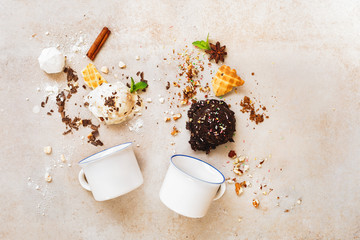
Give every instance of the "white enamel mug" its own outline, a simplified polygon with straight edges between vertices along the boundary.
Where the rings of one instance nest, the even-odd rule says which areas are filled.
[[[121,144],[107,149],[90,156],[77,163],[82,167],[78,178],[81,185],[84,189],[91,191],[96,201],[105,201],[125,194],[141,186],[143,182],[143,178],[136,158],[132,148],[132,142]]]
[[[193,218],[200,218],[206,215],[208,209],[213,201],[219,199],[224,193],[226,189],[225,178],[221,172],[211,165],[199,159],[190,156],[178,154],[171,157],[171,158],[169,167],[159,194],[162,202],[169,208],[179,214]]]

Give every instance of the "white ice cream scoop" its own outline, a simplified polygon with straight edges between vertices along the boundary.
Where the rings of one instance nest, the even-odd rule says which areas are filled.
[[[44,48],[42,52],[38,59],[40,66],[41,69],[50,74],[53,73],[58,73],[62,71],[63,71],[65,64],[65,58],[59,50],[54,47],[49,47],[51,48]]]
[[[139,97],[135,92],[134,94],[130,93],[130,89],[120,82],[114,84],[104,83],[100,86],[91,91],[84,99],[85,103],[89,104],[89,109],[101,122],[105,122],[107,124],[116,124],[120,123],[124,121],[135,112],[137,112],[141,106],[141,102]]]

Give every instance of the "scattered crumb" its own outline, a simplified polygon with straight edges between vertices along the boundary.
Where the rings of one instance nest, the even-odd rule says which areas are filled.
[[[147,98],[146,101],[147,103],[151,103],[152,101],[152,99],[151,98]]]
[[[65,157],[62,153],[60,157],[61,159],[61,160],[63,163],[67,161],[66,160]]]
[[[159,97],[159,101],[162,105],[165,101],[165,100],[162,96],[160,99]]]
[[[237,157],[237,155],[235,151],[234,150],[230,150],[228,154],[229,159],[230,158],[234,158],[233,159]]]
[[[255,208],[258,208],[260,204],[259,200],[257,199],[253,199],[252,203]]]
[[[243,193],[243,189],[240,183],[235,183],[235,191],[238,196],[239,196]]]
[[[173,130],[171,133],[172,136],[176,136],[179,132],[179,131],[174,125]]]
[[[102,68],[101,66],[101,71],[106,74],[108,74],[109,70],[108,67],[104,66]]]
[[[171,118],[169,117],[165,117],[164,121],[167,122],[171,121]]]
[[[120,61],[118,65],[121,69],[126,68],[126,64],[124,62]],[[117,76],[116,75],[116,77],[117,77]]]
[[[48,146],[44,147],[44,153],[49,154],[53,153],[52,152],[52,147],[51,146]]]
[[[175,121],[176,121],[182,117],[182,114],[180,113],[178,113],[174,115],[173,118]]]
[[[136,61],[137,60],[140,60],[140,57],[139,56],[135,56]]]
[[[52,183],[52,178],[49,173],[46,173],[45,176],[45,181],[50,183],[51,181]]]

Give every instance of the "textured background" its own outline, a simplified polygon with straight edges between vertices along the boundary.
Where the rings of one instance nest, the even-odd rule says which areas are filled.
[[[360,5],[358,1],[243,1],[94,1],[5,1],[0,2],[0,51],[1,84],[0,89],[0,119],[2,135],[0,139],[0,198],[1,214],[0,239],[360,239],[360,191],[359,187],[360,123],[360,32]],[[130,132],[126,124],[99,128],[105,146],[96,148],[80,138],[90,132],[84,129],[71,135],[63,136],[64,127],[57,114],[49,117],[44,109],[35,115],[32,108],[45,99],[44,86],[51,85],[65,86],[65,74],[47,75],[38,67],[37,58],[43,48],[57,45],[67,57],[67,64],[79,73],[89,61],[84,54],[103,26],[108,26],[113,32],[95,61],[96,66],[116,67],[105,77],[110,83],[121,79],[121,73],[133,75],[141,69],[151,85],[142,98],[152,97],[153,101],[143,113],[144,126],[137,132]],[[164,62],[173,49],[180,51],[194,40],[204,39],[209,32],[211,41],[218,40],[227,46],[228,54],[225,63],[236,69],[246,83],[237,92],[226,95],[225,100],[232,105],[237,117],[237,132],[234,143],[222,146],[208,155],[192,151],[187,142],[189,135],[185,128],[187,107],[180,109],[184,117],[174,124],[183,131],[175,138],[169,134],[174,123],[164,123],[165,111],[169,110],[169,103],[159,104],[158,95],[169,96],[165,88],[165,82],[176,80],[177,64]],[[233,177],[227,155],[230,148],[249,156],[251,179],[247,176],[240,178],[252,182],[253,187],[246,189],[241,197],[236,196],[233,185],[229,185],[226,194],[212,205],[206,217],[199,219],[191,219],[180,216],[167,209],[159,200],[158,193],[173,151],[195,155],[217,166],[228,177]],[[135,191],[111,201],[95,202],[90,194],[80,187],[77,180],[78,167],[76,163],[90,154],[125,141],[134,141],[140,145],[135,151],[144,176],[144,185]],[[270,118],[253,129],[254,125],[236,104],[245,95],[256,97],[269,109]],[[86,109],[69,104],[69,115],[92,116]],[[262,182],[275,190],[265,197],[258,188]],[[73,48],[81,35],[85,39],[80,52],[74,53]],[[261,169],[255,168],[258,158],[272,155]],[[71,166],[59,167],[60,154],[64,154]],[[44,182],[44,175],[50,166],[53,183]],[[81,102],[81,98],[88,91],[82,90],[70,100]],[[50,156],[43,154],[43,146],[53,146],[53,152]],[[252,207],[251,201],[255,196],[261,203],[259,210]],[[116,66],[120,60],[128,65],[124,71]],[[210,81],[211,77],[207,68],[204,81]],[[54,102],[50,101],[46,109],[54,108]],[[135,61],[135,55],[140,55],[141,61]]]

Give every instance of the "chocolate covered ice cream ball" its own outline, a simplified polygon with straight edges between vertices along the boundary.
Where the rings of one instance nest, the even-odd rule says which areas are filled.
[[[235,125],[236,121],[234,113],[224,101],[212,99],[210,100],[202,100],[192,104],[188,112],[189,121],[186,123],[186,127],[191,133],[190,140],[189,142],[193,150],[199,150],[206,151],[206,153],[209,153],[211,149],[215,149],[219,145],[223,144],[229,141],[233,142],[233,137],[235,130]]]

